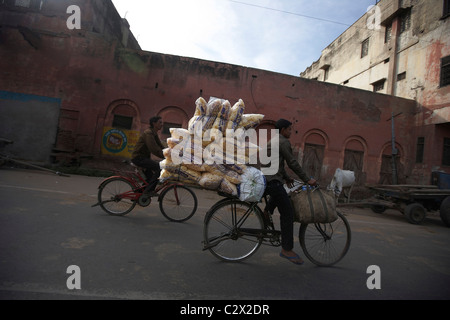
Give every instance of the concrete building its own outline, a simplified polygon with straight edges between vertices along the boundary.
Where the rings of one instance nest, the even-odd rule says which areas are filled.
[[[160,114],[166,124],[161,137],[167,138],[171,127],[186,127],[195,110],[195,101],[200,96],[226,98],[233,104],[242,98],[246,104],[246,113],[265,114],[265,119],[260,128],[274,128],[274,122],[282,117],[294,122],[294,133],[291,140],[295,152],[309,175],[319,179],[323,185],[329,183],[337,167],[354,170],[360,183],[390,183],[392,176],[391,164],[392,155],[391,122],[386,121],[391,115],[401,113],[395,124],[397,136],[394,148],[399,151],[396,158],[401,183],[429,183],[432,169],[442,159],[435,154],[429,156],[429,143],[425,141],[422,172],[416,169],[416,141],[419,115],[424,113],[416,101],[408,99],[246,67],[152,52],[142,51],[129,29],[128,23],[120,17],[110,0],[0,0],[0,136],[17,141],[8,151],[20,158],[44,162],[67,159],[78,163],[111,163],[118,159],[129,157],[139,133],[148,128],[148,118]],[[76,18],[73,4],[81,9],[81,22],[78,29]],[[450,137],[445,129],[441,137]]]
[[[417,101],[417,107],[411,141],[414,146],[414,162],[413,171],[418,175],[426,176],[428,171],[437,170],[448,171],[450,164],[450,43],[450,1],[446,0],[381,0],[333,42],[323,50],[321,57],[302,73],[301,77],[410,99]]]

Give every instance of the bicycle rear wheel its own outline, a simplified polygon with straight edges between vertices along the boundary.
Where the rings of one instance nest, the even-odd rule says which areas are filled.
[[[257,251],[263,241],[262,232],[264,225],[262,214],[259,208],[248,203],[235,200],[224,201],[214,206],[207,214],[205,218],[204,231],[204,247],[210,251],[215,256],[221,260],[231,262],[237,262],[247,259]]]
[[[301,224],[299,231],[299,238],[301,246],[306,257],[313,263],[319,266],[331,266],[342,260],[348,251],[351,243],[351,233],[350,226],[346,218],[339,212],[337,212],[338,218],[335,222],[326,224]]]
[[[189,220],[195,213],[197,209],[198,202],[197,198],[195,194],[192,190],[187,187],[179,185],[171,185],[163,191],[160,197],[160,202],[159,204],[160,210],[164,217],[173,222],[183,222]]]
[[[127,214],[133,210],[136,205],[136,201],[132,200],[132,198],[134,195],[133,186],[130,182],[125,179],[119,177],[108,180],[102,184],[99,188],[98,196],[98,200],[101,208],[110,215],[123,216]]]

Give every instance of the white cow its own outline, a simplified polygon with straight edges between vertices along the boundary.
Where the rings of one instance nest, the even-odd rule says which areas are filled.
[[[356,178],[355,177],[355,173],[352,171],[344,170],[337,168],[334,176],[327,190],[331,190],[335,192],[337,198],[341,194],[344,187],[352,187],[355,182]]]

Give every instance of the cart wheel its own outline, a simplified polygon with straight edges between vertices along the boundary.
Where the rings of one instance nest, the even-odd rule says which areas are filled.
[[[440,215],[441,219],[447,227],[450,227],[450,196],[447,196],[442,202],[440,208]]]
[[[424,207],[421,204],[417,203],[413,203],[406,206],[405,211],[406,219],[412,224],[421,224],[424,220],[426,216],[426,211]]]

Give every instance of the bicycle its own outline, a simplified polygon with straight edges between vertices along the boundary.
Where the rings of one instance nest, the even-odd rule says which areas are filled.
[[[144,193],[145,190],[149,185],[145,179],[142,169],[130,163],[134,168],[134,172],[125,172],[125,174],[110,177],[105,180],[99,185],[98,198],[98,203],[91,207],[99,206],[107,213],[114,216],[124,216],[128,214],[138,205],[142,207],[147,207],[152,203],[152,198]],[[195,213],[197,209],[198,201],[194,192],[189,188],[183,184],[169,181],[157,185],[155,192],[159,194],[158,199],[160,211],[164,217],[173,222],[184,222],[190,219]]]
[[[253,203],[244,202],[224,194],[219,194],[226,197],[212,206],[205,216],[203,233],[204,241],[204,250],[209,250],[213,255],[221,260],[229,262],[238,262],[247,259],[257,252],[262,244],[277,247],[281,247],[281,231],[275,229],[271,215],[265,217],[257,202]],[[344,215],[337,211],[338,219],[334,223],[320,224],[301,224],[299,230],[299,240],[305,256],[316,265],[325,267],[331,266],[342,260],[350,248],[351,238],[351,230],[348,222]],[[262,197],[267,204],[267,194]]]

